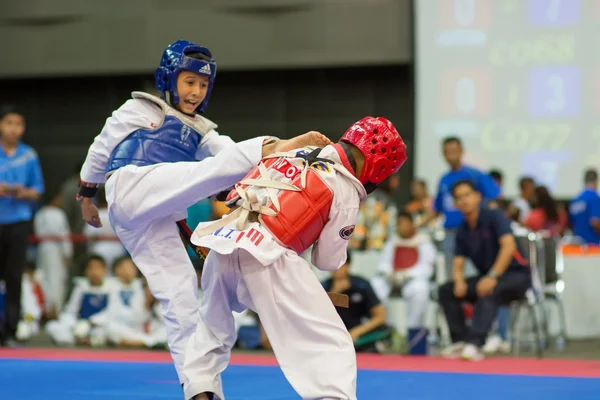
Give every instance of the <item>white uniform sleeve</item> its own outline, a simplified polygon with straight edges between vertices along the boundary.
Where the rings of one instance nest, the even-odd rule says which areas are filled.
[[[434,246],[431,242],[426,242],[419,245],[418,250],[418,260],[417,264],[406,270],[406,275],[411,278],[422,279],[429,280],[433,273],[436,254],[436,250]]]
[[[80,174],[83,181],[90,183],[104,183],[106,167],[111,154],[118,144],[124,140],[127,136],[139,128],[150,129],[153,123],[158,124],[161,120],[161,112],[157,105],[154,105],[147,101],[140,99],[130,99],[114,112],[107,120],[101,132],[94,140],[88,151],[88,153]]]
[[[395,250],[395,237],[391,236],[386,242],[382,250],[379,261],[377,272],[386,276],[392,273],[393,269]]]
[[[334,198],[328,220],[312,250],[312,264],[322,271],[331,271],[339,269],[346,262],[347,256],[347,249],[350,237],[347,233],[355,226],[360,203],[358,194],[351,184],[340,181],[338,186],[339,190],[334,193]]]
[[[236,144],[230,137],[225,135],[221,135],[213,129],[203,136],[197,151],[196,156],[196,160],[202,160],[208,157],[214,156],[221,151],[230,146]]]

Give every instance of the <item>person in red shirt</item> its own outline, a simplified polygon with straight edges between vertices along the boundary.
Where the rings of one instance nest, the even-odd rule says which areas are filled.
[[[567,214],[564,208],[559,206],[552,196],[549,193],[546,187],[542,186],[538,186],[535,190],[536,205],[529,215],[525,222],[525,226],[532,231],[548,230],[554,236],[562,235],[567,228],[568,220]]]

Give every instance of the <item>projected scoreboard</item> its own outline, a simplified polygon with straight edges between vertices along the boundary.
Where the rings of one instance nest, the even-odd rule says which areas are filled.
[[[522,175],[531,175],[560,193],[572,195],[574,190],[580,190],[582,168],[600,165],[600,0],[418,0],[417,8],[418,145],[438,143],[442,137],[452,134],[460,136],[465,142],[471,162],[484,168],[497,167],[505,171],[514,189],[507,187],[513,194],[516,190],[516,179]],[[428,157],[418,149],[417,172],[426,178],[441,171],[431,169],[431,148]]]

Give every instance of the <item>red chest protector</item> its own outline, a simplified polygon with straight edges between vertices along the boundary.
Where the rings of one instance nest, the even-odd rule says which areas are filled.
[[[268,207],[277,213],[273,216],[261,214],[259,218],[263,226],[267,228],[280,244],[291,249],[300,254],[312,245],[318,238],[328,220],[329,213],[333,198],[333,191],[314,170],[312,166],[322,166],[333,161],[329,160],[316,159],[319,150],[302,157],[309,164],[306,174],[305,188],[302,188],[301,177],[302,169],[290,163],[285,157],[271,158],[266,158],[262,160],[263,165],[270,171],[274,169],[291,180],[291,184],[301,190],[297,191],[285,190],[280,190],[277,195],[280,205],[280,211],[276,209],[275,205],[269,202]],[[261,174],[257,166],[242,180],[259,178]],[[230,204],[240,197],[235,189],[229,193],[227,200]],[[247,185],[239,183],[235,187],[247,188]],[[295,158],[292,154],[289,158]]]

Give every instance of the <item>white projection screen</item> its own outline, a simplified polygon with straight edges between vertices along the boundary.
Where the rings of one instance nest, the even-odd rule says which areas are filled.
[[[518,178],[524,175],[533,176],[538,183],[546,185],[558,198],[571,198],[581,190],[583,169],[600,166],[600,0],[415,0],[415,52],[417,96],[416,113],[416,175],[426,179],[433,188],[447,167],[441,155],[440,140],[447,135],[462,137],[466,152],[465,162],[483,169],[497,168],[504,172],[504,195],[511,197],[518,193]]]

